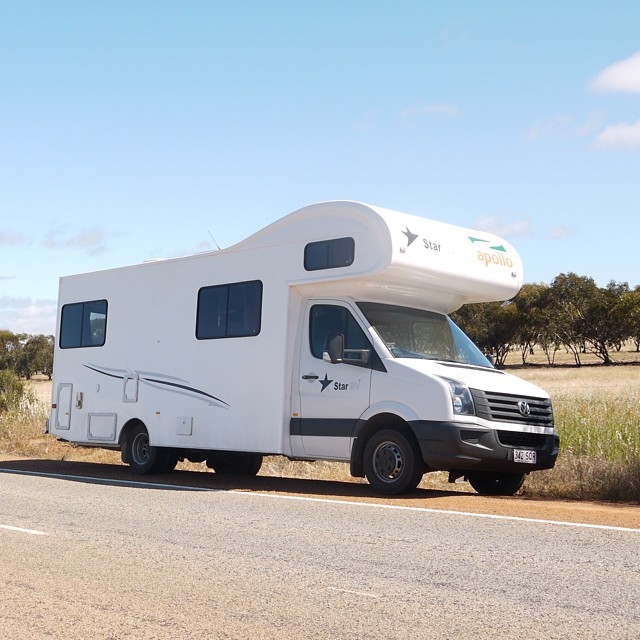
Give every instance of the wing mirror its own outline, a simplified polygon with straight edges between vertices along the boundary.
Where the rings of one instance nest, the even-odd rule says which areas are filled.
[[[343,334],[337,333],[332,333],[327,336],[323,353],[323,361],[334,364],[343,362],[344,358],[344,338]]]
[[[344,335],[339,333],[332,333],[327,336],[323,353],[323,361],[334,364],[341,363],[346,363],[360,365],[367,365],[371,355],[371,349],[344,349]]]

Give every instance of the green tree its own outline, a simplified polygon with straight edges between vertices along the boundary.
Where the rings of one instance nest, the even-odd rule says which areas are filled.
[[[452,318],[484,353],[492,355],[497,367],[503,366],[509,353],[517,342],[518,334],[518,311],[512,301],[500,302],[478,303],[465,305],[453,314]]]
[[[551,323],[552,313],[549,307],[549,287],[544,284],[525,284],[513,300],[517,313],[516,323],[518,336],[517,338],[521,351],[522,364],[526,364],[528,356],[533,354],[534,349],[537,345],[542,348],[549,359],[549,343],[553,344],[553,338],[549,342],[550,337],[548,331]]]
[[[586,350],[585,342],[587,309],[591,298],[597,295],[598,288],[592,278],[577,275],[572,273],[558,275],[551,284],[549,301],[554,320],[554,331],[557,342],[563,345],[572,353],[576,365],[581,365],[581,356]]]
[[[620,302],[620,313],[624,318],[627,330],[627,337],[633,340],[637,352],[640,352],[640,285],[632,291],[628,291],[622,294]]]
[[[0,370],[13,370],[14,368],[17,357],[22,345],[21,345],[19,336],[7,330],[0,330]]]
[[[44,373],[51,379],[53,364],[53,350],[54,340],[53,336],[37,335],[26,335],[22,336],[23,344],[18,356],[17,364],[15,370],[22,377],[29,379],[36,373]]]
[[[591,278],[570,273],[557,275],[550,288],[550,306],[553,312],[551,324],[557,340],[571,352],[577,365],[581,365],[581,354],[592,353],[606,364],[612,364],[611,349],[621,344],[629,335],[629,328],[622,314],[623,309],[622,298],[629,290],[628,284],[612,282],[605,288],[599,288]]]
[[[54,336],[22,334],[15,334],[7,330],[0,330],[0,370],[9,370],[14,372],[20,377],[28,379],[36,373],[43,373],[51,379],[53,368]]]

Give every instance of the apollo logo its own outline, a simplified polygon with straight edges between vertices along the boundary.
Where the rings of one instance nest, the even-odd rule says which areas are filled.
[[[477,255],[478,260],[484,263],[485,267],[492,265],[510,268],[513,268],[513,261],[507,254],[506,256],[507,251],[504,246],[499,245],[497,246],[489,246],[490,252],[488,251],[478,250]],[[468,237],[472,244],[478,242],[485,243],[489,243],[490,241],[473,237]]]

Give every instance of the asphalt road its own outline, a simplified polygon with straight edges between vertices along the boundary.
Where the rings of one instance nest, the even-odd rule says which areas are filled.
[[[425,638],[640,638],[640,530],[563,525],[515,519],[497,519],[397,505],[312,499],[300,496],[168,486],[147,486],[0,472],[0,636],[4,639],[188,639]]]

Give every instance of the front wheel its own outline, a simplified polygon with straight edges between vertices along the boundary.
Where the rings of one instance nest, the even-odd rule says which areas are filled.
[[[415,489],[421,480],[424,470],[424,465],[417,445],[400,431],[393,429],[384,429],[374,434],[368,441],[365,447],[363,464],[366,477],[375,491],[384,495],[398,495]]]
[[[513,473],[477,473],[468,474],[468,480],[475,491],[481,495],[502,496],[513,496],[522,486],[525,479],[525,474]]]

